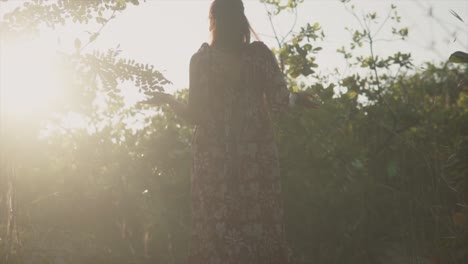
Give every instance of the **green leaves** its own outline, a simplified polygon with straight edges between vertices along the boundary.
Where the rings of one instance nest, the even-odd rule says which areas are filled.
[[[468,53],[463,52],[459,51],[457,51],[450,56],[449,61],[453,63],[463,63],[467,64],[468,62]]]
[[[273,13],[274,15],[278,15],[280,13],[285,10],[290,10],[296,8],[299,4],[304,2],[304,0],[260,0],[261,3],[267,4],[272,6],[275,8]]]
[[[404,27],[399,29],[393,28],[392,29],[392,34],[396,36],[397,36],[403,40],[404,40],[408,37],[409,31],[408,27]]]
[[[96,40],[100,34],[101,33],[96,33],[92,34],[89,38],[89,42],[92,42]]]
[[[76,38],[74,42],[74,44],[75,50],[79,51],[81,49],[82,45],[82,43],[80,39],[78,38]]]
[[[97,17],[95,18],[97,23],[102,24],[104,24],[108,22],[108,20],[102,17]]]
[[[57,25],[63,25],[70,22],[75,23],[86,24],[94,20],[100,24],[105,24],[110,19],[114,18],[112,12],[122,11],[126,9],[128,4],[139,5],[140,0],[125,0],[87,1],[82,1],[60,0],[56,1],[38,0],[28,0],[12,11],[5,14],[1,23],[3,33],[20,34],[39,31],[40,26],[45,26],[53,28]]]
[[[315,62],[316,58],[314,55],[321,51],[323,47],[314,47],[311,41],[323,40],[324,34],[319,24],[315,22],[312,26],[309,22],[306,26],[302,27],[299,33],[293,35],[290,41],[284,43],[282,47],[278,52],[281,62],[285,69],[287,74],[294,79],[300,76],[308,76],[316,72],[313,70],[319,66]]]
[[[287,226],[293,245],[302,258],[302,263],[369,263],[380,258],[392,244],[398,244],[414,252],[432,251],[444,235],[455,228],[447,214],[466,187],[468,97],[464,88],[466,73],[455,67],[429,64],[423,71],[392,74],[411,66],[411,54],[400,51],[384,56],[369,48],[377,29],[362,28],[350,30],[351,46],[339,50],[349,61],[350,73],[334,73],[312,76],[317,66],[315,55],[322,50],[321,44],[324,34],[319,24],[307,24],[293,32],[277,52],[289,81],[296,91],[306,91],[318,96],[323,104],[318,110],[293,110],[279,123],[280,135],[279,150],[283,180]],[[65,55],[60,70],[67,72],[63,87],[80,103],[79,107],[67,106],[67,111],[75,111],[84,116],[89,127],[81,129],[68,129],[50,120],[57,132],[28,154],[40,160],[22,160],[18,178],[19,216],[27,216],[28,224],[21,226],[25,257],[30,258],[29,252],[40,251],[42,262],[54,262],[50,249],[75,263],[184,263],[188,248],[190,216],[190,146],[191,130],[176,116],[164,107],[157,113],[131,107],[125,108],[120,88],[134,88],[146,94],[162,90],[169,81],[151,65],[123,57],[119,47],[105,51]],[[6,23],[11,27],[46,24],[51,26],[72,21],[106,24],[114,10],[140,1],[130,0],[81,1],[69,0],[47,1],[35,0],[7,16]],[[276,5],[278,12],[294,8],[302,1],[282,0],[264,0],[266,4]],[[74,48],[80,50],[99,36],[99,32],[89,32],[89,36],[74,40]],[[449,61],[467,63],[467,53],[456,52]],[[400,39],[408,35],[408,29],[395,26],[394,35]],[[442,176],[451,176],[457,192],[452,194]],[[364,16],[373,23],[381,18],[376,12]],[[465,217],[457,213],[455,224],[466,224]],[[395,11],[388,21],[394,24],[400,21]],[[179,99],[187,100],[188,92],[187,88],[179,93]],[[448,263],[460,254],[448,251]],[[60,244],[71,240],[69,250],[63,250]],[[49,241],[44,248],[36,248],[42,241]],[[38,197],[48,198],[29,206]],[[142,124],[136,129],[129,121]],[[97,106],[103,100],[106,106]],[[455,229],[454,236],[462,233]]]
[[[85,55],[79,62],[81,64],[91,72],[97,75],[103,83],[105,89],[110,90],[115,89],[116,85],[120,82],[132,81],[141,92],[149,94],[154,91],[163,91],[163,86],[170,83],[159,71],[155,70],[153,65],[139,63],[134,60],[120,58],[120,50],[107,50],[107,53],[97,52],[97,51],[92,54]]]

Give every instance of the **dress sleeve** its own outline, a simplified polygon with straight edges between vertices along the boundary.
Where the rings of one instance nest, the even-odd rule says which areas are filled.
[[[200,51],[192,56],[190,61],[189,74],[189,87],[188,104],[187,111],[188,121],[194,125],[197,125],[204,122],[207,118],[205,109],[207,108],[203,100],[206,100],[206,96],[204,95],[206,87],[202,87],[201,79],[203,74],[203,70],[201,56]]]
[[[290,102],[290,93],[287,87],[287,83],[283,74],[279,66],[276,58],[272,51],[265,45],[263,43],[262,47],[265,61],[265,85],[264,90],[265,96],[271,112],[274,117],[281,113],[287,110],[289,106]]]

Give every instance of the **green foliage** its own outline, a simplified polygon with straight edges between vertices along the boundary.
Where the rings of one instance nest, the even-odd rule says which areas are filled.
[[[314,75],[316,54],[321,50],[317,43],[325,37],[319,24],[308,24],[278,40],[277,55],[293,89],[311,91],[323,104],[319,110],[294,109],[277,122],[288,236],[296,256],[296,263],[419,263],[423,262],[465,264],[467,257],[466,244],[468,240],[468,170],[465,163],[468,158],[468,69],[448,64],[440,65],[426,64],[423,70],[415,70],[411,62],[411,54],[399,51],[385,57],[374,52],[376,43],[385,27],[399,41],[405,40],[410,31],[402,25],[395,6],[390,6],[388,14],[381,18],[373,12],[359,16],[354,7],[348,7],[348,1],[342,1],[361,25],[358,29],[348,28],[351,39],[349,44],[339,49],[348,63],[351,74]],[[155,68],[122,57],[119,48],[102,51],[87,52],[86,46],[100,36],[99,31],[90,34],[90,39],[76,41],[74,54],[62,54],[63,87],[71,97],[63,102],[59,117],[49,121],[50,134],[42,140],[37,139],[40,121],[2,135],[0,176],[0,263],[185,263],[189,245],[190,217],[190,158],[191,128],[165,107],[152,111],[140,106],[126,106],[120,89],[130,84],[146,96],[170,83]],[[95,21],[103,26],[128,5],[139,1],[35,1],[26,2],[1,20],[1,27],[14,35],[25,34],[28,28]],[[79,113],[88,125],[80,128],[68,128],[63,125],[63,117],[69,111]],[[263,1],[278,12],[300,8],[301,1]],[[181,100],[186,100],[189,92],[185,88],[176,95]],[[98,97],[106,103],[95,104]]]
[[[449,61],[455,63],[468,63],[468,54],[460,51],[454,53],[450,56]]]
[[[353,90],[336,99],[326,92],[332,88],[314,84],[307,90],[317,93],[325,104],[321,110],[293,113],[281,123],[281,157],[286,195],[286,206],[290,239],[302,263],[387,263],[403,257],[407,259],[422,258],[429,259],[433,256],[444,256],[444,263],[463,263],[463,258],[450,248],[446,251],[436,245],[447,241],[445,237],[452,236],[462,239],[464,235],[454,231],[449,212],[457,195],[444,181],[449,158],[455,151],[456,142],[462,138],[465,132],[457,127],[466,122],[466,94],[458,84],[458,80],[467,78],[457,69],[442,68],[431,66],[428,70],[413,76],[399,76],[391,80],[391,88],[372,104],[363,106],[358,103],[356,97],[364,92]],[[349,88],[363,81],[356,76],[352,76],[346,81]],[[406,250],[416,253],[408,255]]]
[[[317,22],[313,25],[308,24],[302,28],[298,34],[294,34],[291,41],[284,44],[278,52],[282,68],[286,68],[285,72],[293,78],[297,78],[299,76],[308,76],[314,73],[313,69],[319,67],[315,62],[315,55],[323,48],[319,47],[313,47],[311,42],[319,39],[323,39],[324,34]]]
[[[299,4],[304,2],[304,0],[260,0],[260,2],[270,5],[274,6],[275,8],[274,15],[278,15],[280,13],[285,10],[289,10],[297,8]]]

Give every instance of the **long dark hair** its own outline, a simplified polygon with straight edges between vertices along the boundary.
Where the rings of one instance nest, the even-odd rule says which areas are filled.
[[[251,40],[251,33],[258,39],[258,37],[252,29],[248,20],[244,12],[244,6],[242,0],[214,0],[211,6],[209,15],[210,23],[210,28],[212,39],[211,45],[217,47],[234,51],[239,51],[245,44],[249,44]]]

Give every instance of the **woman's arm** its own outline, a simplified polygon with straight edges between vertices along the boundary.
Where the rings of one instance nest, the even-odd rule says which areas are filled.
[[[174,96],[161,92],[157,92],[153,94],[153,98],[142,103],[145,103],[155,105],[168,104],[171,109],[180,117],[190,123],[195,125],[200,123],[207,119],[207,114],[203,111],[205,108],[203,103],[204,97],[202,93],[201,85],[199,81],[200,72],[199,59],[196,53],[192,58],[190,62],[189,81],[189,90],[188,103],[186,104],[177,100]]]
[[[167,102],[168,104],[175,113],[183,119],[189,121],[191,121],[192,117],[191,117],[189,109],[188,104],[186,104],[177,100],[173,97],[171,97]]]
[[[289,92],[287,85],[286,79],[279,66],[276,58],[269,48],[262,43],[261,48],[265,61],[265,94],[270,106],[270,110],[273,116],[276,116],[283,112],[287,111],[289,109],[297,106],[309,108],[317,108],[319,105],[314,99],[311,94],[303,91],[297,92]]]

